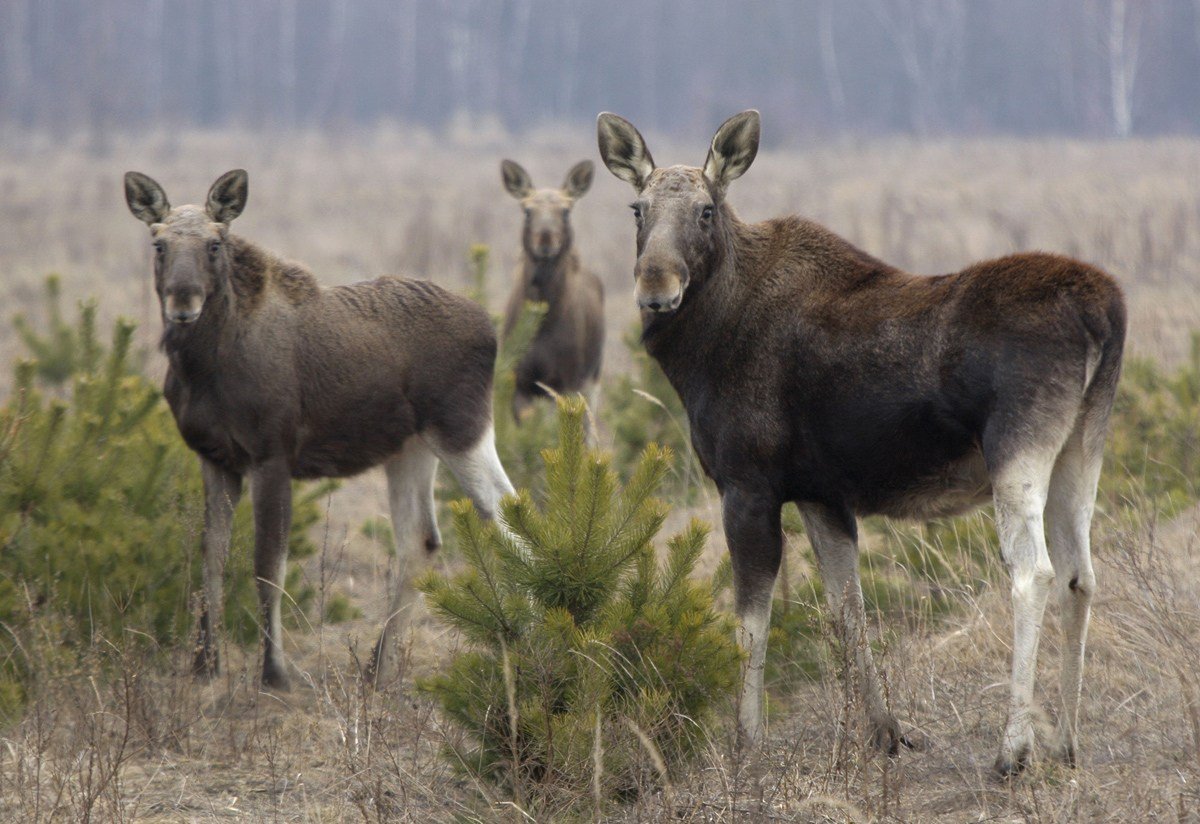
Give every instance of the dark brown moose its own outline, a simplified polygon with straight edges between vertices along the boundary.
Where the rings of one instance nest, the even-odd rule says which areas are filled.
[[[726,187],[748,169],[758,152],[759,114],[749,110],[726,121],[715,134],[703,167],[656,167],[640,133],[626,120],[606,112],[598,117],[599,150],[611,172],[634,187],[637,231],[636,294],[647,350],[661,365],[687,409],[695,451],[721,493],[725,532],[733,563],[741,642],[749,653],[739,713],[740,732],[752,742],[761,735],[763,674],[773,588],[782,553],[781,506],[794,501],[804,518],[844,648],[853,658],[875,741],[891,752],[908,743],[884,699],[867,639],[858,568],[856,517],[873,514],[920,519],[946,516],[993,500],[1003,559],[1011,573],[1014,617],[1011,702],[996,769],[1004,775],[1020,770],[1032,756],[1035,663],[1045,603],[1055,588],[1064,632],[1060,709],[1052,753],[1073,764],[1086,630],[1096,585],[1088,538],[1108,419],[1120,370],[1127,319],[1121,290],[1108,275],[1084,263],[1050,254],[1016,254],[937,277],[913,276],[874,258],[818,225],[795,216],[744,224],[726,201]]]
[[[323,288],[306,268],[282,259],[229,231],[229,223],[243,211],[248,193],[247,173],[234,169],[214,182],[204,206],[171,207],[162,188],[148,176],[132,171],[125,176],[126,199],[133,214],[151,227],[156,287],[165,326],[161,342],[169,363],[163,391],[185,442],[200,457],[205,491],[204,596],[195,668],[202,675],[218,669],[216,642],[222,615],[222,580],[234,509],[246,478],[250,481],[255,527],[254,566],[263,626],[263,683],[285,689],[288,681],[281,644],[280,606],[291,517],[291,479],[350,476],[382,463],[387,475],[390,508],[402,570],[375,654],[375,678],[395,669],[394,640],[409,610],[411,567],[422,563],[441,545],[432,495],[438,459],[445,461],[482,514],[490,517],[511,486],[497,457],[493,439],[491,389],[497,339],[484,309],[427,281],[386,277],[346,286]]]
[[[594,413],[604,340],[603,285],[597,276],[580,265],[569,215],[576,201],[589,189],[593,178],[593,162],[584,160],[570,169],[561,189],[535,189],[527,172],[513,160],[502,161],[502,177],[507,191],[522,204],[525,217],[522,241],[524,255],[507,305],[504,333],[507,337],[520,317],[525,301],[546,302],[548,309],[535,337],[517,367],[513,411],[517,421],[535,397],[546,394],[541,385],[557,393],[582,392]]]

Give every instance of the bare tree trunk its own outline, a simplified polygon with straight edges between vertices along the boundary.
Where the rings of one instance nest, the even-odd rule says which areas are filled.
[[[826,88],[829,95],[835,117],[839,126],[844,123],[845,103],[845,95],[837,59],[835,33],[833,24],[834,0],[822,0],[819,10],[819,31],[820,53]]]
[[[1124,139],[1131,135],[1133,124],[1133,95],[1137,72],[1141,16],[1137,4],[1128,5],[1125,0],[1110,0],[1110,14],[1108,38],[1108,51],[1114,134]]]
[[[280,10],[279,47],[279,74],[281,107],[280,118],[285,126],[291,128],[297,126],[297,68],[296,64],[297,34],[296,0],[283,0]]]

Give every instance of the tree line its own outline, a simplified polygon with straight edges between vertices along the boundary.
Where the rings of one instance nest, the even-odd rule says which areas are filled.
[[[774,135],[801,138],[834,134],[1063,134],[1092,136],[1197,132],[1200,128],[1200,0],[747,0],[258,0],[5,0],[0,6],[0,126],[34,129],[115,131],[146,126],[335,128],[391,121],[439,130],[454,122],[496,122],[516,132],[548,122],[589,120],[601,109],[615,110],[656,131],[690,135],[749,105],[771,112]]]

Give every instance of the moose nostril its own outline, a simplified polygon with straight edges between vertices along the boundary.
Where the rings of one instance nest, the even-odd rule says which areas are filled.
[[[662,305],[659,301],[655,300],[647,304],[648,308],[654,311],[659,311]]]

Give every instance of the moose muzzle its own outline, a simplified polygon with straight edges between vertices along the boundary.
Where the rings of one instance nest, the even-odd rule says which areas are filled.
[[[639,262],[636,272],[637,276],[635,295],[639,309],[662,313],[675,311],[679,306],[688,283],[687,267],[680,262],[669,265],[664,265],[652,263],[643,265]]]
[[[164,298],[163,311],[164,317],[167,322],[184,325],[191,324],[199,318],[203,308],[204,296],[198,292],[187,291],[178,293],[170,293]]]

